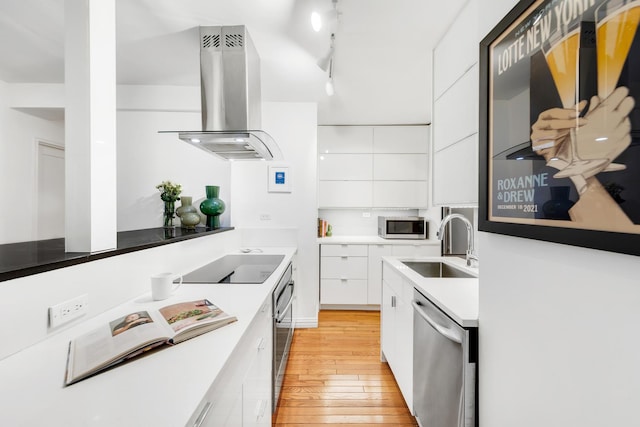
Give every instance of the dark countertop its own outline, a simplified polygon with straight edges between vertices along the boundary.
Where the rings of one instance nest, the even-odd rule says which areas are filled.
[[[186,240],[227,231],[235,229],[231,227],[223,227],[214,230],[198,227],[194,230],[189,230],[176,227],[171,229],[157,228],[119,232],[117,232],[117,249],[93,253],[75,252],[65,252],[65,238],[5,244],[0,245],[0,282],[91,261]]]

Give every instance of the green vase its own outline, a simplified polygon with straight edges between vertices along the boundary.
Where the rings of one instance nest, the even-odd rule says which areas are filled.
[[[224,201],[218,198],[220,186],[205,186],[206,194],[206,199],[200,203],[200,211],[206,216],[206,227],[212,229],[216,229],[220,227],[219,216],[224,212],[226,207]]]
[[[164,213],[163,211],[164,226],[165,228],[169,227],[173,227],[173,221],[175,210],[175,201],[165,201],[164,204]]]
[[[192,196],[181,196],[181,206],[176,209],[176,214],[180,219],[181,223],[181,227],[187,229],[194,229],[197,224],[199,224],[200,220],[201,219],[196,207],[192,206]]]

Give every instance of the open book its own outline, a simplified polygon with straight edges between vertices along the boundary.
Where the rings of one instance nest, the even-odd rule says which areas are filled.
[[[99,328],[77,338],[69,343],[67,366],[64,385],[70,385],[151,349],[165,344],[173,345],[236,321],[235,317],[227,314],[208,300],[204,299],[168,305],[157,310],[145,310],[133,312],[113,320]]]

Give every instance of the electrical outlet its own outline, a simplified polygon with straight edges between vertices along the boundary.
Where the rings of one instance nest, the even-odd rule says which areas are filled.
[[[271,220],[271,215],[267,213],[262,213],[264,214],[260,214],[260,220],[263,221],[267,221]]]
[[[88,294],[85,294],[63,302],[53,306],[49,307],[49,327],[54,328],[86,314],[88,310]]]
[[[371,213],[369,212],[362,212],[362,217],[365,218],[369,218],[371,217]]]

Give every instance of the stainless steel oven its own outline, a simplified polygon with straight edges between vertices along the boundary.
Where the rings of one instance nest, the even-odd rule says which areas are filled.
[[[273,412],[276,409],[288,358],[289,352],[294,330],[293,312],[294,282],[292,278],[292,264],[290,263],[280,279],[273,293],[273,394]]]

